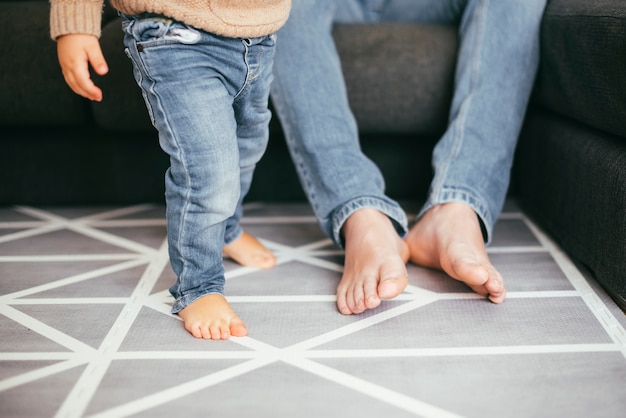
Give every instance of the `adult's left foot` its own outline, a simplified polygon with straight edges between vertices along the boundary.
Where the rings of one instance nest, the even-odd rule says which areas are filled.
[[[490,261],[486,249],[477,215],[470,206],[459,202],[453,202],[435,206],[428,211],[410,230],[405,240],[410,250],[410,259],[413,263],[427,267],[442,270],[450,276],[464,283],[477,293],[487,297],[494,303],[502,303],[506,297],[506,291],[502,277]]]

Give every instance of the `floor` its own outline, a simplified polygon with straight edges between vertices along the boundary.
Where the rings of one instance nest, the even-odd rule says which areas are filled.
[[[167,258],[163,207],[151,205],[102,208],[0,208],[0,417],[300,417],[586,417],[621,417],[626,409],[626,317],[592,280],[509,201],[496,227],[489,256],[505,278],[509,294],[505,304],[493,305],[441,273],[409,265],[410,285],[400,297],[360,316],[341,316],[335,309],[334,292],[342,270],[343,254],[322,235],[307,205],[247,204],[245,226],[276,252],[280,264],[269,272],[240,267],[227,260],[227,294],[232,305],[249,326],[249,336],[221,342],[194,340],[169,311],[172,301],[166,289],[175,281]]]

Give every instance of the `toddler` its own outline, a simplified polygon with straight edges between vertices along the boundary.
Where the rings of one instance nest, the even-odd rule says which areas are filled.
[[[121,13],[125,52],[132,62],[136,81],[140,87],[152,122],[158,131],[160,147],[169,155],[170,163],[165,178],[166,213],[170,261],[177,278],[170,290],[175,299],[172,311],[183,319],[185,327],[195,338],[226,339],[247,334],[247,328],[223,297],[224,279],[223,256],[229,256],[244,265],[266,268],[275,265],[275,256],[255,238],[242,230],[239,221],[242,214],[241,203],[250,186],[254,168],[267,147],[269,115],[268,104],[276,32],[287,20],[292,0],[110,0],[111,5]],[[103,0],[51,0],[51,37],[56,40],[60,65],[65,79],[74,92],[92,100],[102,101],[102,92],[89,77],[89,65],[100,75],[106,74],[108,69],[99,44]]]

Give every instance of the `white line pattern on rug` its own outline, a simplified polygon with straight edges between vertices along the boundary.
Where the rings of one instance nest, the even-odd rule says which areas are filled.
[[[58,254],[36,255],[0,255],[0,269],[11,263],[35,263],[69,261],[119,261],[114,264],[0,295],[0,314],[69,350],[65,352],[0,352],[1,361],[54,360],[59,362],[10,377],[0,376],[0,392],[18,387],[82,365],[86,366],[54,416],[61,418],[82,418],[112,361],[123,359],[239,359],[245,361],[221,370],[116,406],[98,413],[93,417],[122,417],[145,411],[256,370],[275,362],[283,362],[418,416],[431,417],[460,416],[451,411],[322,364],[315,360],[330,358],[383,358],[464,356],[548,353],[618,352],[626,357],[626,332],[573,264],[552,241],[520,213],[504,213],[502,219],[522,220],[539,240],[540,245],[490,248],[490,253],[504,254],[542,251],[550,253],[573,286],[574,290],[528,291],[510,291],[509,299],[540,298],[582,298],[609,336],[612,343],[453,347],[401,349],[338,349],[316,350],[320,345],[339,339],[436,302],[447,300],[475,300],[481,298],[473,293],[439,293],[411,285],[396,300],[401,304],[282,348],[249,337],[233,338],[232,342],[248,349],[244,351],[118,351],[144,306],[167,316],[172,300],[166,290],[154,292],[154,287],[168,264],[166,241],[158,249],[98,228],[164,227],[164,219],[114,219],[156,209],[153,205],[139,205],[133,207],[114,209],[72,219],[41,209],[18,206],[15,211],[38,220],[32,221],[0,222],[0,230],[23,230],[0,236],[0,242],[5,244],[62,230],[70,230],[83,236],[129,251],[116,254],[64,254],[61,247]],[[97,349],[16,309],[24,305],[81,305],[103,304],[123,305],[122,311]],[[145,265],[144,273],[129,297],[37,298],[33,295]],[[290,246],[261,237],[262,241],[276,252],[279,266],[296,261],[338,273],[343,271],[342,265],[322,257],[342,255],[340,250],[324,248],[332,245],[328,239],[317,240],[298,246]],[[231,303],[306,303],[335,302],[335,296],[320,294],[276,295],[229,296]],[[316,223],[313,216],[255,217],[244,220],[250,225]],[[227,281],[258,271],[252,268],[240,267],[227,271]]]

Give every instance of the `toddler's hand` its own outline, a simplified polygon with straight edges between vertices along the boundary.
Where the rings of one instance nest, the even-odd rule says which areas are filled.
[[[57,53],[62,72],[66,82],[74,92],[91,100],[98,101],[102,101],[102,91],[93,82],[90,77],[89,64],[99,76],[108,73],[108,67],[101,50],[97,37],[85,34],[71,34],[62,36],[57,39]]]

